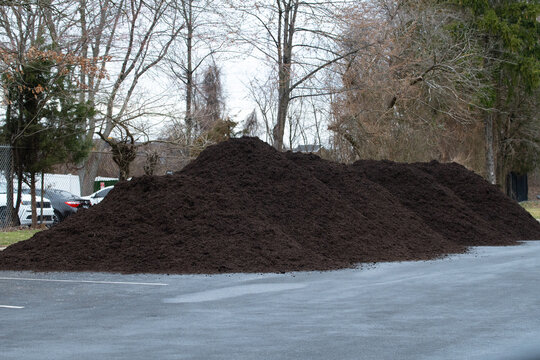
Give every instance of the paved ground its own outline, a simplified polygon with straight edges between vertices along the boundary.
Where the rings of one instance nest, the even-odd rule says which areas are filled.
[[[380,264],[371,268],[320,273],[268,274],[244,274],[209,276],[125,275],[93,273],[56,273],[0,272],[0,359],[312,359],[484,359],[507,360],[540,359],[540,240],[513,247],[477,248],[471,253],[436,261]]]

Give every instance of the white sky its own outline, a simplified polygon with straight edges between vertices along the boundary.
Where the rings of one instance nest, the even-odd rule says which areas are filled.
[[[249,93],[247,87],[248,82],[258,74],[265,65],[258,60],[250,57],[244,57],[225,61],[221,70],[223,76],[222,83],[224,87],[226,100],[226,104],[229,115],[233,117],[237,121],[243,121],[252,111],[256,105],[249,97]]]

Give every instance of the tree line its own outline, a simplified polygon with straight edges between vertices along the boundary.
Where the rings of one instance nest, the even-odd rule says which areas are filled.
[[[381,1],[373,3],[366,10],[371,16],[358,12],[359,19],[352,20],[346,48],[370,41],[375,33],[380,43],[357,56],[343,67],[343,85],[347,90],[334,103],[335,116],[331,128],[336,135],[337,146],[342,149],[345,157],[388,158],[405,161],[437,159],[444,161],[458,161],[484,175],[491,183],[504,185],[508,172],[512,171],[523,174],[533,170],[538,163],[539,127],[538,109],[540,46],[539,3],[531,1],[419,1],[405,2]]]

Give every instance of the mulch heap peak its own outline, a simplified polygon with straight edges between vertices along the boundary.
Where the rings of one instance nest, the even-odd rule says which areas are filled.
[[[65,271],[98,271],[132,273],[179,273],[279,272],[346,268],[369,262],[432,259],[448,254],[464,252],[471,245],[512,245],[518,240],[540,239],[540,224],[516,203],[477,175],[456,164],[425,163],[405,164],[383,161],[359,161],[349,166],[323,160],[312,154],[282,153],[256,138],[239,138],[209,147],[184,169],[171,175],[138,177],[118,184],[100,204],[79,212],[51,229],[36,234],[29,240],[17,243],[0,252],[0,270]]]

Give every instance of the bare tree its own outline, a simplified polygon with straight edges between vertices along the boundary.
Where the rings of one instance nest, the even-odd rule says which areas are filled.
[[[221,69],[214,63],[209,63],[198,76],[194,76],[193,83],[195,91],[193,95],[191,113],[193,123],[187,124],[184,118],[180,116],[172,117],[172,121],[167,125],[161,136],[159,141],[168,143],[172,148],[177,147],[178,155],[187,159],[199,154],[206,146],[213,144],[228,138],[233,134],[232,129],[237,125],[226,116],[225,104],[221,79]]]
[[[100,132],[97,133],[103,141],[111,147],[112,157],[113,160],[117,165],[119,169],[119,181],[128,180],[130,173],[130,164],[136,159],[138,145],[135,142],[134,136],[130,132],[129,128],[125,127],[121,133],[119,140],[110,137],[106,137]]]
[[[257,113],[255,109],[253,109],[253,110],[247,117],[244,121],[243,124],[242,135],[247,136],[253,136],[251,137],[257,136],[257,135],[259,128],[259,121],[258,123]]]
[[[99,131],[106,139],[115,128],[135,130],[131,124],[142,118],[157,118],[163,114],[165,95],[170,97],[170,93],[140,96],[151,76],[155,74],[184,27],[184,22],[176,3],[166,0],[76,0],[47,0],[25,5],[21,4],[0,7],[0,25],[2,32],[0,41],[21,53],[34,41],[40,42],[44,39],[62,53],[86,59],[75,80],[85,91],[79,93],[79,101],[97,109],[96,115],[87,119],[87,140],[92,142]],[[94,153],[80,166],[79,173],[82,193],[91,192],[103,149],[107,146],[105,142],[97,141]],[[98,75],[106,69],[109,76],[105,78]],[[156,86],[151,91],[156,94]]]
[[[269,63],[273,68],[273,76],[268,93],[275,89],[276,108],[271,131],[274,146],[281,151],[284,146],[283,141],[291,103],[295,99],[307,96],[317,96],[328,92],[316,82],[316,75],[333,64],[356,53],[359,49],[355,48],[346,53],[338,53],[335,44],[341,23],[339,15],[348,2],[322,1],[321,0],[308,2],[297,0],[284,0],[264,1],[260,0],[242,1],[229,0],[229,5],[242,14],[245,28],[240,34],[241,38],[251,46],[261,58]],[[259,97],[257,103],[267,109],[265,102]],[[269,112],[265,110],[263,117],[268,116]],[[256,96],[262,95],[258,90]]]
[[[465,28],[452,28],[455,19],[467,15],[447,6],[421,1],[388,1],[382,0],[348,13],[351,25],[343,40],[344,52],[361,44],[377,42],[354,57],[353,61],[342,67],[343,93],[334,98],[334,121],[330,128],[339,138],[335,143],[351,147],[353,157],[387,158],[404,161],[425,160],[436,158],[445,161],[461,158],[479,161],[462,153],[469,150],[476,140],[478,121],[481,110],[476,99],[487,95],[481,85],[485,70],[481,61],[482,51],[475,41],[474,30]]]
[[[540,124],[539,120],[540,106],[538,100],[540,96],[540,87],[530,92],[525,91],[522,80],[518,80],[514,83],[500,82],[497,89],[497,98],[501,98],[496,105],[496,110],[489,115],[492,120],[492,128],[488,130],[486,125],[486,131],[492,130],[493,133],[485,135],[492,136],[493,155],[496,159],[488,159],[488,164],[492,164],[495,174],[496,183],[511,196],[511,184],[507,184],[507,177],[510,172],[525,174],[535,169],[538,163],[538,157],[540,153]]]
[[[272,130],[275,122],[277,105],[277,92],[271,77],[269,77],[263,82],[252,79],[248,85],[248,89],[249,95],[256,105],[258,111],[261,115],[264,126],[265,141],[271,144],[273,144]]]
[[[67,117],[55,117],[53,112],[63,105],[73,108],[73,93],[81,92],[75,77],[77,73],[102,79],[105,71],[94,67],[91,63],[107,59],[90,59],[79,55],[72,48],[72,42],[69,37],[70,31],[74,24],[73,18],[74,9],[70,1],[14,3],[0,7],[0,62],[3,74],[2,81],[6,111],[4,134],[9,137],[8,141],[14,148],[15,169],[20,189],[23,179],[23,172],[29,174],[32,199],[32,213],[33,225],[36,225],[35,178],[36,171],[42,171],[55,161],[67,160],[68,156],[58,157],[51,156],[54,150],[44,151],[39,146],[39,138],[59,130],[71,129],[64,136],[78,135],[84,129],[67,126]],[[82,155],[71,146],[72,159],[80,159]],[[93,113],[89,107],[83,116],[83,104],[79,104],[80,117]],[[13,182],[8,180],[8,192],[13,193]],[[16,209],[20,203],[20,190],[17,194]],[[13,197],[8,197],[8,207],[11,208]],[[30,144],[30,150],[20,144]],[[55,149],[62,149],[59,142]],[[85,147],[83,143],[79,143],[81,149]]]
[[[102,109],[101,115],[90,119],[88,125],[88,137],[92,138],[94,134],[99,132],[103,138],[108,138],[115,127],[127,128],[130,121],[146,116],[157,116],[156,107],[164,105],[151,96],[144,98],[136,96],[142,88],[141,84],[163,61],[184,27],[184,22],[173,2],[162,0],[122,0],[118,2],[110,0],[79,0],[81,51],[82,55],[91,52],[94,58],[99,57],[112,60],[113,65],[109,71],[110,76],[107,82],[90,76],[81,76],[81,82],[88,88],[86,100]],[[99,165],[102,150],[106,147],[105,141],[96,144],[96,151],[83,165],[79,173],[83,193],[90,191]],[[104,67],[106,63],[100,62],[93,65]]]
[[[222,15],[220,11],[220,4],[209,0],[181,0],[178,4],[179,10],[185,24],[185,28],[180,34],[183,41],[176,44],[168,59],[169,69],[173,76],[174,80],[184,93],[185,114],[184,118],[186,135],[188,146],[197,135],[198,119],[196,118],[198,111],[196,102],[199,89],[197,79],[197,74],[205,69],[206,64],[215,64],[216,58],[221,52],[225,51],[226,44],[230,41],[229,37],[222,24]]]

